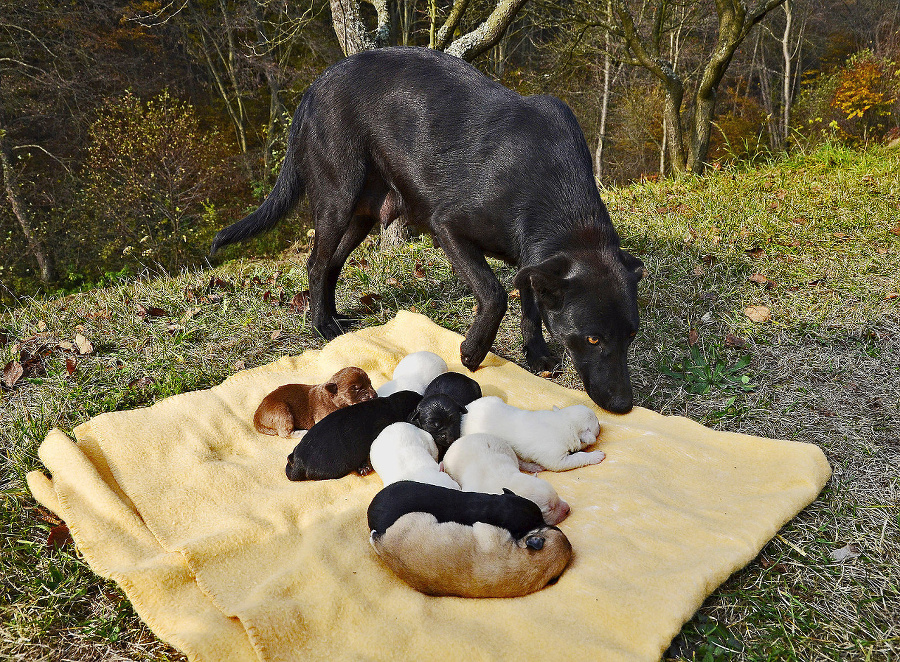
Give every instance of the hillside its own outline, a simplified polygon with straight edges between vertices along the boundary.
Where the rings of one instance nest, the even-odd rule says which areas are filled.
[[[819,444],[832,464],[835,475],[818,500],[785,527],[754,561],[715,591],[670,649],[673,659],[798,660],[833,658],[888,660],[900,656],[900,443],[895,422],[900,419],[900,149],[879,148],[861,152],[829,147],[758,166],[713,170],[706,177],[643,183],[602,191],[625,246],[643,260],[649,272],[639,289],[642,324],[631,358],[636,404],[665,413],[689,416],[714,428]],[[0,532],[0,658],[178,659],[177,653],[160,642],[139,621],[119,588],[95,577],[57,528],[52,546],[47,539],[58,523],[36,506],[24,486],[24,473],[41,466],[36,449],[51,426],[68,430],[98,413],[147,405],[172,394],[212,386],[238,370],[322,345],[305,324],[302,291],[307,288],[304,253],[287,253],[270,260],[243,260],[238,246],[225,253],[232,259],[206,271],[167,275],[150,273],[103,288],[48,300],[23,300],[0,315],[0,344],[5,382],[0,393],[0,443],[4,502]],[[384,255],[372,237],[352,255],[338,286],[339,308],[359,316],[361,327],[383,323],[399,309],[415,309],[448,328],[463,332],[472,320],[473,297],[452,273],[448,263],[427,237]],[[523,365],[515,297],[493,349]],[[555,380],[566,386],[581,387],[570,363]],[[509,291],[515,270],[495,263]],[[852,555],[843,561],[831,555],[849,545]]]

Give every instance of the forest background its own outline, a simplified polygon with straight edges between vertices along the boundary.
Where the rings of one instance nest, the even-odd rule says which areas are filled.
[[[385,44],[432,46],[460,54],[491,77],[524,94],[554,94],[571,105],[595,154],[596,174],[605,186],[718,166],[734,160],[753,161],[826,140],[859,147],[900,138],[900,3],[889,0],[756,0],[747,7],[724,0],[497,0],[394,0],[314,0],[92,1],[6,0],[0,21],[0,132],[4,193],[0,209],[0,301],[10,302],[22,294],[70,292],[150,270],[174,271],[203,263],[212,235],[259,204],[276,177],[292,112],[310,81],[347,52]],[[294,224],[255,242],[249,253],[268,254],[305,235]],[[361,26],[356,45],[342,22],[335,31],[334,10]]]

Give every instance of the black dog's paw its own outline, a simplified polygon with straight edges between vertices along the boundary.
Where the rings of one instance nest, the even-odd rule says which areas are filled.
[[[326,340],[331,340],[344,333],[352,326],[351,322],[352,318],[340,315],[336,318],[332,318],[322,324],[314,324],[312,329]]]
[[[548,352],[538,352],[532,351],[526,346],[524,350],[526,361],[531,370],[537,374],[541,374],[546,372],[553,373],[559,372],[561,368],[561,360]]]
[[[474,372],[480,365],[486,356],[490,347],[482,349],[476,344],[468,340],[464,340],[461,344],[460,350],[461,362],[465,367]]]

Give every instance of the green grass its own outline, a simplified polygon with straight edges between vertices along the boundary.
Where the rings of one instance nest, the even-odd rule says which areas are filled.
[[[755,560],[714,592],[672,645],[668,657],[681,660],[891,660],[900,657],[900,348],[900,299],[887,298],[900,290],[900,150],[879,149],[861,153],[828,147],[751,169],[725,169],[700,177],[602,191],[626,247],[642,257],[650,273],[639,288],[642,324],[631,359],[637,404],[669,414],[687,415],[717,429],[817,443],[827,454],[835,475],[819,499],[786,526]],[[288,253],[275,260],[233,260],[211,271],[141,278],[53,300],[28,300],[0,315],[0,358],[3,364],[24,352],[51,348],[40,361],[42,368],[0,394],[0,454],[3,506],[0,527],[0,659],[178,659],[177,653],[150,634],[115,584],[97,579],[70,544],[56,550],[45,542],[54,521],[29,498],[23,474],[40,466],[36,449],[51,426],[69,430],[99,412],[143,406],[175,393],[212,386],[234,372],[322,345],[287,302],[307,286],[303,254]],[[442,253],[426,238],[384,254],[367,241],[345,270],[339,288],[339,307],[360,317],[362,326],[384,323],[399,309],[414,308],[446,327],[463,333],[472,320],[473,297],[455,277]],[[515,298],[494,345],[497,352],[523,365]],[[71,377],[58,341],[73,341],[77,329],[94,344],[95,353],[78,357]],[[742,311],[758,304],[771,309],[771,321],[755,324]],[[852,542],[860,557],[837,563],[828,554]],[[581,387],[570,363],[557,380],[559,384]],[[509,291],[514,270],[494,263]],[[368,310],[359,299],[368,292],[382,296]],[[163,309],[161,316],[138,316],[139,306]],[[771,287],[748,280],[756,273],[775,283]]]

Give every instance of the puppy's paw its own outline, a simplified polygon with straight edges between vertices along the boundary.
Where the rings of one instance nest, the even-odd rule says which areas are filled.
[[[583,452],[585,463],[585,465],[600,464],[605,458],[605,452],[598,450],[587,452]]]
[[[528,473],[536,474],[540,472],[545,471],[544,467],[536,463],[529,462],[519,459],[519,470]]]
[[[356,469],[356,473],[360,476],[366,476],[370,474],[374,471],[373,467],[368,463]]]
[[[301,438],[305,435],[307,431],[305,430],[294,430],[288,435],[290,439],[291,438],[297,439]]]
[[[559,358],[549,353],[532,352],[526,346],[525,351],[526,361],[532,371],[538,374],[548,372],[552,375],[561,371],[561,362]]]

